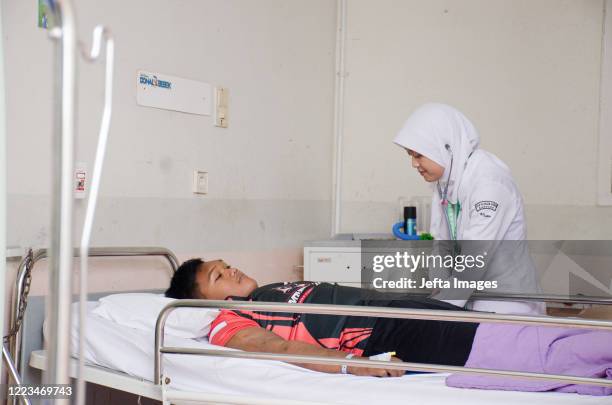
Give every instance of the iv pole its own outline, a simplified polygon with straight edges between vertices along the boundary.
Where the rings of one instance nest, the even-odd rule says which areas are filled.
[[[73,209],[73,177],[74,147],[77,49],[80,45],[83,58],[90,63],[100,59],[102,44],[106,40],[105,98],[94,168],[92,186],[90,191],[80,247],[81,265],[80,271],[79,352],[78,382],[76,403],[80,405],[85,403],[85,383],[83,378],[85,335],[85,305],[87,294],[87,266],[90,239],[111,119],[114,52],[114,42],[109,31],[100,25],[94,29],[93,44],[90,52],[81,44],[77,43],[75,18],[71,0],[49,0],[49,6],[54,15],[55,28],[50,31],[50,37],[58,41],[57,48],[58,72],[61,78],[56,89],[57,105],[54,150],[54,155],[60,157],[54,171],[53,212],[50,257],[50,278],[49,301],[47,308],[50,328],[48,352],[48,362],[44,382],[51,384],[70,384],[69,370],[71,355],[70,345],[71,321],[73,240],[72,231]],[[55,403],[70,404],[70,399],[55,399]]]
[[[70,310],[72,291],[72,272],[73,240],[72,230],[73,220],[73,204],[72,183],[74,157],[76,57],[77,53],[76,28],[73,6],[71,0],[50,0],[49,5],[54,17],[55,28],[50,31],[51,37],[55,39],[57,56],[56,73],[60,75],[55,91],[56,109],[53,148],[53,154],[56,158],[53,174],[52,209],[52,218],[50,244],[50,273],[49,294],[47,304],[47,313],[49,321],[48,358],[47,370],[43,380],[49,384],[70,384],[69,370],[70,358]],[[66,404],[71,403],[67,398],[54,402]]]

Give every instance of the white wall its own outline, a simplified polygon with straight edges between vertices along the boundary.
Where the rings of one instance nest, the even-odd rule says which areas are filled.
[[[447,102],[464,111],[474,122],[481,134],[482,147],[494,153],[508,163],[525,198],[530,239],[612,239],[612,207],[597,207],[597,178],[599,105],[603,2],[599,0],[379,0],[348,0],[347,71],[343,179],[342,230],[346,232],[386,232],[398,217],[398,198],[431,194],[430,190],[411,167],[407,154],[390,142],[412,110],[427,101]]]
[[[331,0],[256,0],[106,1],[80,0],[77,4],[81,37],[89,44],[91,28],[100,21],[112,29],[118,43],[113,124],[94,235],[93,245],[162,245],[175,249],[183,257],[224,255],[265,281],[286,277],[299,262],[302,241],[328,236],[330,215],[336,4]],[[421,103],[432,100],[453,103],[473,119],[482,134],[482,145],[508,162],[525,197],[530,238],[611,238],[612,209],[596,206],[597,145],[603,2],[599,0],[378,0],[349,0],[343,191],[342,231],[387,231],[397,216],[398,198],[431,193],[409,166],[409,159],[390,141],[411,111]],[[3,1],[3,38],[7,56],[8,138],[8,245],[44,247],[48,241],[52,111],[52,46],[44,31],[36,28],[36,1]],[[211,118],[140,107],[135,104],[135,76],[138,68],[224,85],[230,89],[230,129],[213,128]],[[80,65],[78,160],[92,163],[102,98],[102,65]],[[210,194],[203,197],[190,194],[191,174],[195,167],[210,172]],[[77,225],[83,214],[83,201],[77,202]]]
[[[184,256],[225,254],[247,264],[244,269],[267,281],[290,277],[293,266],[300,263],[300,249],[304,240],[324,237],[329,233],[333,117],[335,2],[328,0],[176,0],[99,1],[83,0],[75,2],[81,39],[90,44],[92,27],[100,22],[111,28],[116,40],[116,73],[113,120],[92,245],[163,245]],[[8,243],[14,246],[45,246],[48,242],[52,112],[52,46],[45,31],[36,27],[36,1],[2,1],[7,66],[8,118]],[[230,90],[229,129],[214,128],[212,118],[141,107],[135,101],[136,72],[139,68],[226,86]],[[103,93],[103,66],[80,63],[77,161],[85,161],[92,168]],[[197,197],[191,193],[192,170],[198,168],[209,172],[209,195]],[[76,201],[78,228],[84,212],[84,201]]]

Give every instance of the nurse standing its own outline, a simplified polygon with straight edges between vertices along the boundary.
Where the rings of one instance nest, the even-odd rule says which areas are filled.
[[[473,241],[494,241],[495,248],[506,253],[493,255],[487,263],[487,279],[497,281],[499,287],[492,293],[517,293],[524,294],[540,292],[533,263],[529,255],[526,242],[526,228],[522,197],[512,177],[508,166],[494,155],[479,148],[479,136],[473,124],[459,111],[448,105],[431,103],[423,105],[412,114],[394,140],[396,144],[404,148],[412,159],[412,165],[426,181],[433,184],[435,188],[432,200],[431,227],[430,232],[436,240]],[[467,305],[474,310],[509,313],[528,313],[539,314],[544,312],[544,304],[538,303],[475,300]],[[463,307],[467,301],[450,301]],[[499,241],[516,241],[503,243]]]

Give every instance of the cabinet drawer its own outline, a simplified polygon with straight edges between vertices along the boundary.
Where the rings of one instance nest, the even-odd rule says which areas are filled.
[[[358,252],[324,252],[310,251],[308,258],[308,264],[309,274],[305,274],[309,280],[314,281],[334,282],[343,283],[349,283],[352,285],[358,285],[361,281],[361,254]]]

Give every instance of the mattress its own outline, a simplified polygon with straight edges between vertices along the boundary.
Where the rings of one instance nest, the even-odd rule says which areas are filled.
[[[612,404],[612,398],[584,396],[551,392],[543,393],[532,393],[463,389],[447,387],[444,382],[446,374],[425,374],[407,375],[400,378],[382,378],[320,373],[277,361],[224,358],[205,356],[177,355],[165,354],[163,358],[165,375],[171,379],[169,387],[174,390],[201,392],[217,395],[240,396],[262,399],[267,398],[279,400],[287,399],[335,404],[418,404],[426,402],[430,405],[490,405],[514,405],[520,403],[560,405],[593,405]],[[87,319],[85,358],[87,363],[122,372],[135,377],[152,381],[154,364],[154,334],[119,325],[89,312]],[[206,339],[196,340],[166,336],[165,345],[195,348],[233,350],[209,344]],[[76,321],[74,322],[72,332],[73,347],[77,347]],[[88,311],[93,310],[97,304],[89,302]]]

